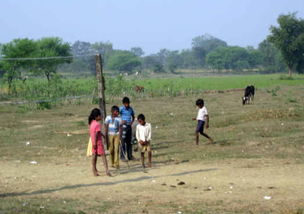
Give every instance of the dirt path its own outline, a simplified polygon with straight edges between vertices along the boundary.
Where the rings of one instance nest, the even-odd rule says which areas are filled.
[[[222,162],[217,164],[195,163],[187,163],[167,165],[156,165],[146,173],[142,171],[137,162],[132,162],[129,170],[125,164],[118,172],[113,171],[114,177],[92,177],[89,166],[89,160],[79,163],[68,163],[55,165],[48,163],[39,163],[35,165],[29,163],[13,162],[2,162],[0,173],[0,198],[16,198],[27,199],[40,197],[51,199],[55,198],[64,200],[68,199],[75,200],[85,204],[84,209],[91,206],[95,206],[93,202],[89,202],[88,199],[107,202],[111,205],[108,211],[120,213],[120,205],[124,204],[126,212],[137,213],[146,212],[150,213],[161,212],[159,213],[193,212],[201,210],[221,210],[225,212],[239,212],[251,210],[254,212],[267,211],[281,212],[304,206],[303,202],[304,194],[304,166],[269,160],[254,160],[250,160]],[[177,184],[184,181],[184,185]],[[264,196],[271,196],[269,200]]]

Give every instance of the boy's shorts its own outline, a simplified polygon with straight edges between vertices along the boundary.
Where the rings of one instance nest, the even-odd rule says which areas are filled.
[[[199,120],[198,119],[197,129],[196,127],[196,132],[198,132],[202,134],[204,131],[204,127],[205,121]]]
[[[138,151],[142,153],[147,152],[145,151],[150,152],[151,150],[150,142],[144,145],[140,145],[142,144],[138,143]]]

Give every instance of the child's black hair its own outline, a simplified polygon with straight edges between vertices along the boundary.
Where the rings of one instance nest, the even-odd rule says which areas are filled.
[[[139,114],[137,118],[137,120],[141,120],[145,121],[145,116],[143,114]]]
[[[196,105],[199,106],[204,106],[204,100],[202,99],[197,99],[196,101]]]
[[[124,97],[122,100],[123,105],[124,103],[128,103],[129,104],[130,103],[130,99],[128,97]]]
[[[94,108],[91,112],[88,118],[88,124],[90,125],[93,120],[94,120],[99,116],[101,116],[101,112],[100,109],[96,108]]]
[[[119,113],[119,107],[115,105],[111,107],[111,112],[118,111]]]

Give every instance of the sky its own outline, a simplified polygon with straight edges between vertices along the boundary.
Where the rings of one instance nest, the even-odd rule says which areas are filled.
[[[17,38],[25,38],[38,39],[44,37],[57,36],[70,43],[77,41],[98,42],[111,42],[115,49],[129,49],[133,47],[141,47],[146,54],[156,53],[161,49],[179,50],[191,48],[191,42],[194,37],[205,34],[209,34],[225,41],[230,45],[236,45],[244,47],[249,46],[255,47],[269,35],[269,29],[271,25],[276,25],[276,21],[279,15],[298,11],[298,17],[304,18],[304,0],[42,0],[0,0],[0,43],[6,43]]]

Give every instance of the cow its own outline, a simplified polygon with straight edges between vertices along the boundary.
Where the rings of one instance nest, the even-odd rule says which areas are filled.
[[[242,98],[242,103],[243,105],[248,104],[251,102],[253,102],[254,97],[255,93],[255,87],[252,85],[248,86],[245,89],[244,96]]]
[[[134,90],[138,93],[144,92],[144,86],[142,86],[136,85],[134,88]]]

